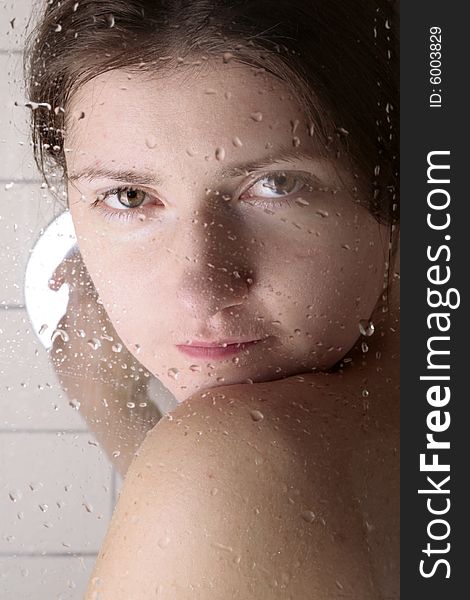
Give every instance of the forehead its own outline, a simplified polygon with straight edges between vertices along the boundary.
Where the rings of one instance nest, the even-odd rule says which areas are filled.
[[[305,111],[288,85],[266,72],[256,71],[244,65],[230,63],[221,65],[207,63],[200,68],[194,67],[190,71],[165,73],[133,73],[117,70],[100,75],[83,85],[73,96],[67,111],[65,143],[69,151],[68,160],[77,161],[84,152],[89,157],[119,160],[124,155],[139,157],[164,151],[169,159],[177,155],[213,157],[219,149],[218,157],[259,156],[261,149],[268,150],[282,144],[312,145],[312,139],[309,135]]]

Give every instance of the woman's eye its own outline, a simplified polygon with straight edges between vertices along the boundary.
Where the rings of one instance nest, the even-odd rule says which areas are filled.
[[[156,207],[164,206],[157,196],[140,188],[128,186],[122,186],[122,187],[111,189],[98,194],[90,205],[90,208],[101,211],[106,218],[111,220],[115,218],[128,222],[134,219],[138,219],[143,222],[146,218],[146,213]]]
[[[121,210],[140,207],[147,201],[151,199],[150,195],[145,191],[141,189],[128,187],[122,187],[104,193],[99,195],[94,204],[95,205],[102,203],[112,209]]]
[[[246,190],[241,197],[242,199],[259,197],[270,198],[277,198],[295,193],[301,190],[305,183],[305,177],[302,177],[298,174],[294,174],[286,172],[276,172],[262,177]]]

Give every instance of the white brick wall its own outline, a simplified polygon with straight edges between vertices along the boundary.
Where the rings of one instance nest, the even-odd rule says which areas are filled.
[[[27,110],[21,84],[22,50],[25,26],[31,12],[32,0],[0,0],[0,280],[0,533],[0,599],[5,600],[81,600],[95,559],[108,525],[121,481],[90,433],[79,413],[71,408],[61,392],[44,350],[33,334],[24,306],[23,294],[25,269],[30,251],[41,231],[58,213],[58,208],[40,187],[41,182],[34,166],[28,137]]]

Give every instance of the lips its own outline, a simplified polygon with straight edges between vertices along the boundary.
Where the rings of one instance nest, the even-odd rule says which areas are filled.
[[[245,349],[253,346],[260,341],[259,339],[255,340],[228,343],[228,341],[212,342],[203,342],[199,341],[186,345],[177,345],[176,347],[183,353],[189,356],[199,358],[220,358],[240,352]]]

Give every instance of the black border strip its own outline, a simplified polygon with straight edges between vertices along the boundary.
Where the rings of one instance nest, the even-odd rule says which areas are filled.
[[[470,169],[470,141],[465,90],[468,74],[469,12],[467,3],[429,1],[425,2],[401,2],[401,132],[401,477],[401,599],[406,600],[468,597],[467,575],[470,505],[466,491],[470,475],[469,395],[466,374],[470,372],[470,353],[467,347],[469,334],[467,299],[469,295],[470,222],[469,215],[470,193],[465,183]],[[438,451],[439,463],[450,465],[450,472],[424,472],[420,470],[420,454],[426,453],[426,463],[432,461],[433,450],[426,449],[428,428],[427,415],[435,409],[427,400],[427,388],[437,384],[450,386],[450,402],[439,408],[443,422],[447,410],[451,420],[447,430],[435,434],[436,439],[450,442],[450,448]],[[449,365],[451,369],[428,369],[428,345],[429,336],[438,335],[435,325],[428,329],[427,318],[433,311],[449,313],[451,323],[447,341],[434,342],[451,353],[438,356],[435,362]],[[451,220],[446,230],[433,230],[427,223],[429,191],[434,187],[447,190],[451,200],[447,210],[434,211],[436,221],[448,212]],[[450,184],[427,183],[428,152],[447,151],[451,153],[438,159],[450,165]],[[441,51],[442,82],[430,83],[430,27],[438,27],[442,30]],[[442,307],[435,309],[428,307],[427,287],[441,290],[443,294],[451,287],[459,291],[460,306],[454,309]],[[440,541],[430,539],[427,529],[431,520],[445,518],[450,526],[449,536]],[[438,264],[444,275],[450,266],[450,279],[447,284],[431,285],[428,279],[428,267]],[[449,474],[450,478],[440,489],[450,489],[450,494],[419,494],[417,490],[434,488],[425,478],[430,475],[438,485]],[[420,562],[424,558],[423,571],[430,573],[440,558],[449,561],[450,575],[445,563],[438,564],[432,577],[425,578],[420,573]],[[444,249],[434,263],[426,256],[429,245],[433,256],[444,244],[450,248],[450,259]],[[450,380],[433,382],[419,378],[430,374],[450,376]],[[447,530],[443,523],[431,525],[431,533],[442,537]],[[441,107],[430,106],[430,93],[440,90]],[[441,510],[451,503],[447,514],[431,515],[427,506],[428,497],[435,510]],[[440,552],[424,554],[428,544]],[[432,197],[443,200],[447,197],[442,193]]]

